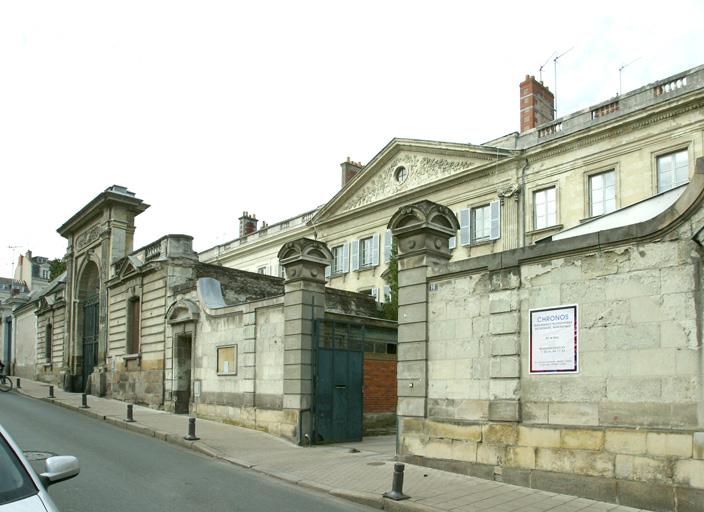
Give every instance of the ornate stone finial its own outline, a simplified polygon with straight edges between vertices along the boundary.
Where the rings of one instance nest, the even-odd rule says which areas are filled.
[[[286,272],[287,282],[303,279],[310,279],[325,283],[324,269],[333,259],[332,254],[325,243],[315,240],[307,238],[301,238],[285,243],[277,254],[281,265],[284,267]]]
[[[402,207],[392,216],[388,224],[388,228],[391,229],[394,235],[414,230],[423,229],[431,229],[448,235],[448,237],[454,236],[459,228],[459,223],[455,215],[450,209],[443,205],[427,200]]]
[[[451,257],[448,240],[455,235],[459,227],[459,223],[454,213],[447,207],[430,201],[426,200],[400,208],[391,218],[388,225],[398,242],[399,258],[415,255],[422,255],[445,261]]]

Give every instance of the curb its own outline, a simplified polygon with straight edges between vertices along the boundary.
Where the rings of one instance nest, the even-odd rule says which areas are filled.
[[[396,501],[374,494],[346,489],[334,488],[312,481],[299,479],[289,473],[260,469],[256,465],[240,459],[222,454],[202,441],[188,441],[178,435],[157,430],[141,425],[137,422],[129,423],[122,418],[104,415],[57,398],[37,397],[30,394],[23,389],[15,390],[24,396],[46,402],[97,419],[126,430],[198,452],[203,455],[256,472],[263,475],[303,488],[380,510],[395,512],[439,512],[443,509],[430,507],[408,500]]]

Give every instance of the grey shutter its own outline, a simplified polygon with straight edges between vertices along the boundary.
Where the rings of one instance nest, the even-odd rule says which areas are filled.
[[[276,263],[272,263],[271,266],[271,275],[274,276],[279,276],[279,265]]]
[[[451,237],[450,237],[448,242],[449,244],[449,249],[452,250],[456,248],[457,242],[457,237],[455,236]]]
[[[461,209],[459,213],[460,223],[460,244],[463,246],[469,245],[471,240],[470,235],[470,209]]]
[[[351,264],[351,271],[355,271],[359,270],[359,240],[352,240],[351,257],[352,257]]]
[[[385,233],[384,242],[384,260],[386,263],[390,262],[391,257],[392,241],[392,237],[391,230],[386,229]]]
[[[378,233],[374,233],[372,237],[372,266],[378,266],[379,264],[380,241],[380,237]],[[378,293],[378,288],[377,291]]]
[[[391,299],[391,288],[389,285],[385,285],[384,288],[384,302],[389,302]]]
[[[343,256],[342,267],[341,271],[344,273],[348,273],[349,271],[349,243],[345,242],[343,246]]]
[[[375,288],[377,287],[371,289],[371,296],[374,297],[377,302],[379,301],[379,288]]]
[[[495,200],[490,203],[491,226],[490,233],[490,239],[495,240],[500,238],[501,224],[501,204],[500,200]]]
[[[331,265],[327,265],[325,268],[325,277],[326,279],[330,279],[331,275]]]

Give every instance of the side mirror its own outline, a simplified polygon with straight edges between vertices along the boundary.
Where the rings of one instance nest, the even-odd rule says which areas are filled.
[[[79,474],[80,470],[79,460],[73,456],[54,456],[45,460],[45,471],[39,475],[43,484],[47,487],[52,484],[69,479]]]

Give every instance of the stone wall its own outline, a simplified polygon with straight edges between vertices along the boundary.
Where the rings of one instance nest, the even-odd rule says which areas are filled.
[[[168,291],[165,270],[162,266],[157,266],[144,273],[126,277],[109,288],[109,314],[107,391],[108,395],[114,398],[157,407],[163,405],[164,338],[166,303]],[[139,344],[138,354],[127,350],[127,317],[128,303],[134,298],[138,298],[140,307]]]
[[[29,305],[14,311],[13,336],[14,364],[13,375],[30,379],[34,379],[35,362],[36,352],[36,319],[33,305]],[[11,370],[8,368],[8,375]]]
[[[66,310],[64,302],[56,307],[52,307],[46,310],[38,310],[36,320],[37,324],[36,341],[36,362],[35,373],[36,379],[44,382],[55,383],[61,382],[61,372],[63,367],[64,353],[66,330],[65,326]],[[51,356],[49,360],[46,359],[47,327],[51,323]]]
[[[704,177],[700,173],[672,209],[645,223],[454,263],[434,263],[427,268],[403,266],[398,281],[409,290],[399,296],[402,304],[399,346],[399,395],[405,382],[420,385],[418,391],[404,391],[399,404],[400,455],[403,459],[506,482],[656,510],[704,510],[704,360],[701,337],[701,275]],[[578,373],[565,374],[530,374],[530,309],[575,304],[578,310]],[[422,361],[409,360],[411,353],[420,354],[414,323],[427,316],[427,388],[423,389]],[[426,291],[411,298],[408,283],[420,280],[421,272],[426,273]],[[418,406],[420,397],[427,399],[424,412]]]

